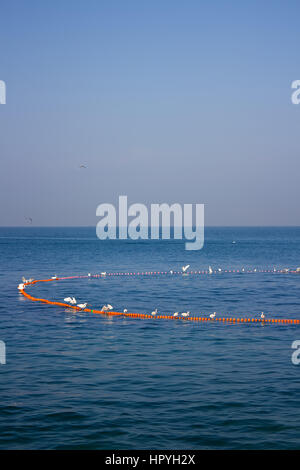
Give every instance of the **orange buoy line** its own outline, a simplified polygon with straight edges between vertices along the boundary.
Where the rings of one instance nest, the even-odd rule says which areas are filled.
[[[141,318],[145,319],[149,318],[156,319],[181,320],[199,322],[216,322],[236,324],[253,323],[261,323],[268,324],[272,323],[285,324],[300,324],[300,319],[288,319],[274,318],[270,319],[262,318],[236,317],[231,316],[211,318],[207,316],[196,316],[184,317],[169,315],[162,315],[162,314],[153,316],[149,314],[121,312],[113,311],[106,311],[86,308],[82,309],[75,305],[71,305],[67,303],[52,301],[46,299],[34,297],[27,293],[25,289],[28,285],[33,285],[40,282],[49,282],[57,280],[63,280],[78,279],[94,277],[99,277],[99,275],[87,276],[56,277],[49,279],[33,280],[29,282],[24,282],[18,286],[20,293],[27,298],[32,301],[63,307],[79,311],[87,312],[95,314],[102,314],[108,316],[121,316],[135,318]]]

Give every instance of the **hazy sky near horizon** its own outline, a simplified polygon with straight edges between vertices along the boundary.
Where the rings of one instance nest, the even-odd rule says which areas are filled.
[[[130,203],[205,203],[205,225],[299,225],[300,125],[300,105],[291,104],[291,82],[300,78],[299,44],[300,40],[300,4],[296,1],[263,1],[92,0],[56,0],[49,2],[13,0],[1,3],[0,53],[0,77],[7,85],[7,105],[0,105],[0,197],[1,225],[25,225],[25,217],[32,217],[34,225],[96,225],[96,207],[103,202],[116,203],[119,195],[127,195]],[[80,164],[88,165],[88,169],[79,169]]]

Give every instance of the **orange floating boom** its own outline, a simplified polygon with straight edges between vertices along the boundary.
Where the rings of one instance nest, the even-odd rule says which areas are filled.
[[[111,311],[106,311],[91,309],[81,309],[76,306],[61,302],[51,301],[46,299],[34,297],[27,293],[24,288],[19,288],[19,292],[28,299],[32,301],[73,309],[78,311],[78,310],[95,314],[100,314],[108,316],[121,316],[135,318],[144,318],[176,320],[188,321],[207,322],[207,321],[214,322],[218,321],[224,323],[224,322],[231,323],[264,323],[268,324],[272,323],[287,324],[300,324],[300,319],[282,319],[278,318],[270,319],[238,317],[220,317],[215,318],[195,316],[188,317],[184,317],[168,315],[159,315],[153,316],[148,314],[136,313],[127,313]],[[41,282],[48,282],[69,279],[74,279],[85,278],[88,276],[71,276],[73,277],[68,277],[52,279],[48,279],[34,280],[27,283],[23,283],[24,287]]]

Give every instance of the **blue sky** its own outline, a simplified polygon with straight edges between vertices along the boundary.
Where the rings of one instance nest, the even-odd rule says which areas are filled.
[[[298,184],[300,170],[299,147],[300,106],[291,104],[291,82],[300,78],[299,44],[300,34],[300,7],[297,1],[151,1],[27,1],[1,2],[1,36],[0,77],[7,85],[7,105],[0,105],[0,197],[1,225],[24,225],[24,216],[32,217],[35,225],[96,225],[96,207],[103,202],[116,203],[119,195],[127,195],[130,203],[205,203],[205,225],[299,225]],[[86,164],[88,169],[79,169],[80,162]]]

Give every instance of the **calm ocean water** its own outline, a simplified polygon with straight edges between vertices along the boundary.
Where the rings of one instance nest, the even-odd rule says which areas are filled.
[[[192,269],[207,269],[208,265],[224,268],[300,267],[300,228],[206,228],[204,250],[186,252],[182,241],[98,241],[94,228],[0,228],[0,280],[1,284],[0,339],[6,342],[8,363],[0,366],[0,449],[185,449],[295,449],[300,447],[300,367],[291,363],[291,343],[300,338],[300,327],[291,325],[231,325],[116,318],[109,318],[87,313],[70,313],[61,308],[30,302],[18,293],[17,286],[23,275],[39,279],[54,275],[63,276],[111,271],[165,270],[178,269],[184,264],[190,264]],[[39,284],[28,289],[33,295],[59,300],[69,294],[99,307],[108,302],[118,309],[140,312],[150,312],[157,307],[163,314],[188,309],[193,313],[212,312],[258,316],[261,311],[272,317],[299,318],[300,275],[284,274],[222,274],[214,276],[167,276],[163,277],[86,279]]]

